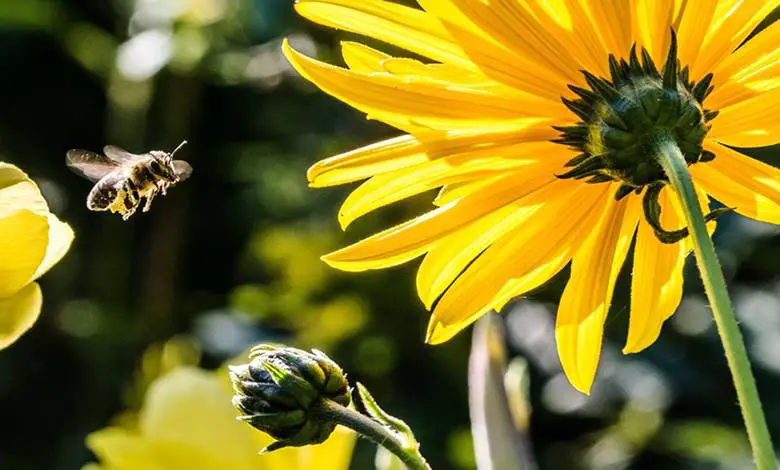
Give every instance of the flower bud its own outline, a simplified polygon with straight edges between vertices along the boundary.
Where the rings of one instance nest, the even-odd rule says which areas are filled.
[[[311,412],[311,408],[324,398],[345,406],[350,405],[350,390],[344,374],[340,367],[323,353],[316,350],[309,352],[294,348],[260,345],[251,350],[248,364],[230,367],[230,375],[235,393],[232,404],[244,415],[239,418],[245,421],[278,440],[263,451],[269,451],[288,446],[299,446],[320,443],[326,440],[335,427],[334,423],[320,420]]]

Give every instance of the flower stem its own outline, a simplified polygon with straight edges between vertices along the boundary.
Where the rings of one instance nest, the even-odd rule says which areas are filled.
[[[378,445],[382,446],[394,454],[411,470],[430,470],[430,467],[420,453],[416,445],[412,448],[404,443],[399,436],[377,422],[353,410],[328,399],[322,399],[310,408],[310,412],[315,414],[324,421],[330,421],[347,427],[355,431],[360,435],[369,439]]]
[[[723,275],[712,241],[707,231],[704,219],[686,162],[673,137],[668,134],[661,134],[654,139],[655,157],[666,173],[673,188],[680,200],[693,243],[697,263],[731,372],[755,461],[758,470],[768,470],[777,468],[771,440],[746,349],[739,329]]]

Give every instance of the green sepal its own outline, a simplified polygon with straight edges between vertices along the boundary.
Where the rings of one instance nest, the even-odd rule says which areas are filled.
[[[309,382],[293,374],[285,368],[279,366],[268,360],[260,360],[263,366],[277,385],[284,391],[295,397],[302,406],[307,407],[318,397],[319,393]]]
[[[406,445],[414,448],[418,447],[416,439],[411,428],[405,422],[386,413],[377,403],[365,386],[358,382],[356,385],[362,403],[367,412],[373,419],[402,436]]]
[[[296,427],[302,425],[307,419],[306,413],[303,410],[297,409],[292,411],[272,413],[258,413],[249,415],[238,416],[238,420],[250,422],[253,426],[261,428],[283,428]]]
[[[687,227],[672,231],[668,231],[663,228],[660,223],[661,207],[658,199],[664,183],[655,183],[647,186],[643,201],[643,210],[645,219],[653,230],[656,237],[661,243],[668,244],[674,244],[684,239],[689,235],[689,231]],[[722,215],[734,211],[736,208],[721,208],[710,211],[704,218],[705,222],[709,222],[715,220]]]
[[[678,68],[679,68],[677,56],[677,41],[676,34],[673,28],[671,30],[671,45],[670,45],[666,61],[664,65],[662,78],[663,88],[669,90],[677,90],[678,78]]]

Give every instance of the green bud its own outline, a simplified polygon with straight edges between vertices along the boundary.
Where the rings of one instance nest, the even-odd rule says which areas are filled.
[[[335,428],[335,423],[317,420],[309,410],[323,399],[331,400],[343,406],[349,406],[351,393],[345,375],[338,365],[320,351],[307,352],[296,348],[261,345],[250,351],[250,363],[230,368],[230,376],[235,392],[232,403],[243,415],[238,418],[278,440],[263,451],[269,451],[288,446],[299,446],[320,443],[326,440]]]

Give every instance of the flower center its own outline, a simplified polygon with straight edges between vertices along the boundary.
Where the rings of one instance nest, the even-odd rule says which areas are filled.
[[[640,60],[635,46],[631,49],[628,59],[617,60],[613,54],[609,56],[610,79],[600,78],[583,70],[589,90],[572,85],[568,87],[579,97],[573,101],[562,97],[563,103],[581,119],[575,126],[556,127],[562,134],[555,142],[582,152],[565,164],[570,170],[557,176],[561,178],[584,179],[587,183],[622,182],[614,197],[619,200],[634,192],[639,195],[646,186],[654,188],[645,192],[645,215],[662,242],[673,243],[687,236],[687,229],[667,233],[660,226],[660,208],[657,203],[660,188],[669,181],[655,157],[652,142],[660,133],[673,136],[688,165],[710,161],[715,158],[714,154],[701,148],[704,138],[718,112],[704,109],[703,102],[713,89],[711,72],[697,82],[690,81],[688,66],[682,68],[677,57],[677,41],[673,31],[672,40],[665,64],[660,72],[646,49],[642,47]],[[707,216],[711,220],[723,211]]]

